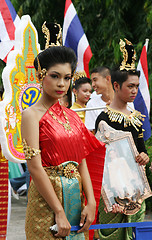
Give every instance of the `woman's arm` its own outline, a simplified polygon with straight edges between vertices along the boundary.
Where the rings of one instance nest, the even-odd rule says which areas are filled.
[[[42,196],[46,201],[55,214],[55,219],[58,226],[58,232],[56,235],[57,237],[62,236],[62,237],[66,236],[70,234],[70,229],[71,227],[65,215],[64,210],[58,198],[57,197],[53,187],[49,179],[47,174],[42,166],[41,161],[41,154],[34,156],[31,160],[27,160],[27,163],[28,169],[36,186],[38,190]],[[22,119],[22,123],[21,127],[22,133],[22,138],[24,138],[29,146],[36,149],[39,149],[39,122],[37,114],[32,110],[31,111],[27,109],[24,113],[23,111]]]
[[[81,176],[83,188],[87,200],[87,204],[83,210],[81,214],[80,227],[83,227],[77,232],[83,232],[88,230],[95,217],[96,204],[94,196],[94,194],[90,177],[87,166],[86,161],[84,158],[79,166],[79,171]]]

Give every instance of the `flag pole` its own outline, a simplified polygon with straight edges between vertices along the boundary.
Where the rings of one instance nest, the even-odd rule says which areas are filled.
[[[148,49],[149,40],[147,37],[145,41],[146,53]]]
[[[89,111],[98,110],[105,109],[106,106],[101,107],[101,106],[97,107],[94,107],[86,108],[72,109],[72,110],[76,112]]]

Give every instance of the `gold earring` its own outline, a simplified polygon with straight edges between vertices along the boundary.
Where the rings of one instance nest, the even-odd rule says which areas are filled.
[[[40,82],[39,83],[40,92],[42,95],[43,91],[43,82],[42,81]]]

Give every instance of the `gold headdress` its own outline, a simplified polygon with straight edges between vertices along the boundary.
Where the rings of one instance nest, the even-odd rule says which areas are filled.
[[[38,72],[40,84],[42,85],[42,82],[44,78],[47,74],[47,70],[45,68],[41,69],[41,65],[40,64],[39,59],[37,56],[38,68]]]
[[[52,46],[62,46],[62,29],[60,25],[61,24],[53,23],[53,24],[51,23],[47,24],[47,27],[46,25],[46,21],[45,21],[42,26],[42,31],[45,35],[46,40],[45,49],[46,49]]]
[[[72,78],[73,83],[73,87],[75,85],[75,81],[81,78],[86,77],[87,77],[86,73],[83,69],[82,71],[79,71],[75,72]]]
[[[53,23],[46,24],[46,21],[45,21],[42,26],[42,31],[45,35],[46,40],[45,49],[46,49],[53,46],[62,46],[62,29],[60,25],[61,24]],[[47,73],[47,70],[45,68],[41,69],[41,65],[38,57],[37,56],[38,68],[38,73],[40,82],[42,83],[43,80]]]
[[[135,68],[136,52],[134,49],[133,44],[125,38],[125,43],[121,38],[119,44],[120,45],[120,49],[123,54],[123,60],[120,66],[120,71],[125,70],[129,71],[130,70],[134,71],[137,68]]]

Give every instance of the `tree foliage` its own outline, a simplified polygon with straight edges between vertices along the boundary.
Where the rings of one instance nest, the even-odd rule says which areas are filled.
[[[150,39],[149,43],[148,54],[149,76],[150,88],[150,92],[152,92],[152,66],[151,62],[152,48],[152,4],[152,0],[130,0],[126,1],[116,0],[118,1],[110,0],[73,0],[73,3],[78,13],[79,18],[89,41],[92,50],[93,56],[90,62],[90,69],[99,65],[106,65],[112,68],[115,66],[120,64],[122,57],[119,47],[119,40],[125,37],[134,44],[137,54],[137,62],[138,62],[142,48],[146,38]],[[65,1],[57,0],[41,0],[37,1],[33,0],[11,0],[11,1],[20,17],[25,14],[29,14],[38,32],[41,49],[44,49],[44,37],[41,30],[41,27],[44,21],[55,21],[61,24],[62,27],[64,16]]]

